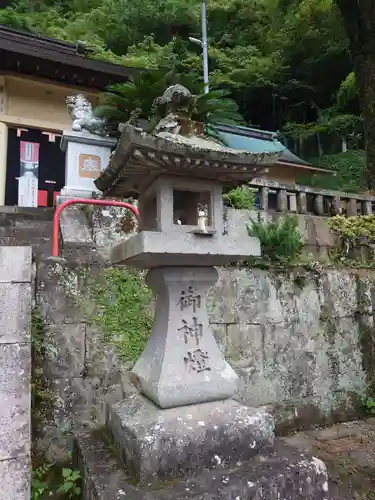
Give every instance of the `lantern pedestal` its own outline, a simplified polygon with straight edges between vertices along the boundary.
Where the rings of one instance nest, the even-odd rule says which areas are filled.
[[[82,132],[64,131],[61,142],[61,149],[66,152],[65,169],[65,185],[61,192],[61,196],[68,199],[80,197],[85,198],[91,198],[93,192],[100,193],[94,183],[101,173],[107,167],[110,157],[111,151],[115,146],[117,141],[112,138],[99,136]]]

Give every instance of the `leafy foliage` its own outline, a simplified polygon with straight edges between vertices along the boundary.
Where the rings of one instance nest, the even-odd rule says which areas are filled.
[[[53,464],[44,463],[36,469],[33,469],[32,473],[31,494],[31,500],[41,500],[47,491],[49,493],[49,485],[46,479],[47,474],[50,469],[53,465]]]
[[[317,116],[317,109],[326,109],[336,102],[337,90],[353,69],[348,53],[348,41],[339,13],[330,0],[209,0],[207,7],[210,85],[230,90],[246,120],[267,129],[279,129],[287,122],[313,122]],[[122,64],[151,69],[176,67],[180,74],[192,74],[197,81],[202,79],[202,64],[200,48],[189,43],[188,36],[200,37],[200,0],[193,0],[187,4],[181,0],[76,0],[16,0],[11,6],[0,10],[0,23],[69,41],[84,40],[93,48],[93,56]]]
[[[282,130],[285,136],[291,138],[295,151],[303,157],[312,156],[306,144],[315,143],[313,154],[319,156],[338,152],[341,139],[347,141],[350,149],[363,148],[363,122],[369,123],[373,99],[369,93],[374,85],[364,86],[363,82],[369,81],[355,74],[360,66],[354,67],[352,55],[375,53],[370,48],[359,51],[358,42],[371,39],[375,31],[363,26],[363,36],[354,36],[362,20],[374,17],[358,15],[359,3],[343,0],[210,0],[207,5],[210,87],[228,92],[236,102],[245,121],[267,130]],[[200,16],[201,0],[193,0],[187,3],[179,0],[15,0],[0,12],[0,23],[68,41],[84,40],[92,50],[92,57],[131,66],[167,72],[173,69],[180,75],[187,75],[194,83],[202,81],[202,65],[201,48],[189,42],[189,36],[201,37]],[[141,104],[142,115],[146,120],[155,94],[152,83],[149,93],[138,92],[147,102],[129,102],[135,87],[113,88],[108,92],[118,94],[127,102],[121,101],[117,110],[101,110],[115,121],[121,116],[122,121]],[[366,87],[368,96],[366,108],[360,106]],[[365,9],[372,0],[365,0],[360,5]],[[108,96],[111,108],[114,98]],[[205,110],[206,117],[213,110]],[[331,144],[339,144],[332,149]]]
[[[331,231],[337,238],[340,243],[340,246],[347,255],[354,247],[357,240],[361,239],[366,241],[366,244],[375,245],[375,215],[362,215],[350,217],[346,217],[341,215],[337,215],[329,220],[329,227]]]
[[[77,470],[65,467],[63,469],[54,463],[49,463],[45,462],[32,470],[31,495],[31,500],[46,500],[49,498],[53,498],[57,500],[63,500],[80,499],[82,494],[81,483],[81,473]]]
[[[110,85],[107,92],[102,94],[100,104],[95,110],[95,115],[106,118],[109,130],[113,132],[117,130],[119,123],[126,123],[135,112],[138,120],[148,121],[148,128],[154,127],[166,111],[155,104],[156,99],[161,96],[168,86],[175,83],[185,84],[193,93],[198,89],[198,94],[194,96],[191,106],[186,111],[187,116],[192,120],[202,122],[212,129],[216,123],[226,124],[241,123],[243,119],[235,102],[229,98],[229,92],[221,89],[214,89],[207,93],[203,92],[203,88],[186,75],[180,75],[173,71],[157,70],[159,71],[145,72],[123,84]]]
[[[242,185],[231,190],[223,195],[223,199],[224,203],[234,208],[238,209],[253,210],[255,203],[255,192],[245,185]]]
[[[368,397],[364,399],[363,404],[365,409],[367,413],[371,415],[375,415],[375,398],[371,397]]]
[[[375,241],[375,215],[363,215],[348,217],[338,215],[329,219],[329,226],[331,231],[337,236],[346,240],[354,240],[358,238],[366,237],[371,241]]]
[[[296,217],[292,216],[285,216],[273,220],[267,223],[260,221],[251,220],[251,224],[248,225],[248,235],[259,238],[261,246],[262,255],[263,259],[268,260],[272,263],[276,264],[287,265],[296,261],[301,254],[304,244],[298,226],[298,221]]]
[[[362,192],[366,190],[366,156],[364,150],[354,150],[331,155],[325,155],[312,161],[316,167],[330,169],[336,172],[336,176],[330,176],[326,174],[320,174],[316,173],[309,176],[300,176],[297,180],[297,184],[306,185],[310,185],[314,187],[345,191],[346,192]]]
[[[361,215],[350,217],[339,215],[329,219],[329,226],[332,233],[336,239],[336,248],[330,254],[332,262],[354,267],[374,268],[375,264],[375,215]]]
[[[150,120],[152,112],[154,108],[154,100],[162,94],[166,88],[173,80],[173,76],[172,72],[156,71],[154,72],[146,72],[137,77],[131,79],[126,83],[109,86],[108,91],[102,94],[100,104],[95,110],[95,115],[106,118],[110,130],[116,131],[119,123],[126,123],[130,118],[132,113],[137,112],[137,119]]]

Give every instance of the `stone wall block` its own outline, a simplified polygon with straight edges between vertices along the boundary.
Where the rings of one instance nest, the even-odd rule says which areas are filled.
[[[0,343],[28,342],[30,338],[31,302],[32,298],[31,293],[31,283],[4,283],[0,282],[0,304],[2,304],[0,319]]]
[[[265,271],[257,269],[234,269],[231,274],[231,288],[236,299],[234,306],[236,321],[241,323],[264,324],[262,323],[277,324],[291,323],[295,321],[296,313],[293,295],[293,283]]]
[[[221,351],[224,355],[225,356],[227,349],[228,342],[227,331],[227,325],[223,324],[221,324],[211,323],[211,328],[213,332],[215,339]]]
[[[60,228],[64,243],[74,242],[85,243],[92,243],[92,232],[87,221],[89,221],[86,209],[81,206],[76,205],[74,206],[70,206],[64,209],[60,217]]]
[[[356,279],[354,275],[343,270],[327,270],[327,271],[321,281],[322,285],[322,291],[324,299],[324,307],[326,312],[329,316],[342,318],[345,317],[352,316],[356,313],[358,305],[357,302],[357,288]]]
[[[307,330],[307,335],[309,338],[311,328],[319,324],[321,313],[321,297],[316,284],[310,277],[305,278],[304,276],[300,277],[296,276],[293,278],[294,282],[294,292],[292,295],[292,299],[294,303],[295,319],[295,323],[298,323],[302,329]]]
[[[1,397],[0,412],[0,460],[13,459],[19,457],[25,457],[29,455],[30,451],[30,348],[28,344],[0,344],[0,393]]]
[[[0,404],[0,474],[2,490],[1,498],[11,498],[23,500],[30,500],[31,471],[30,462],[31,434],[31,361],[30,326],[32,300],[31,291],[32,269],[32,248],[19,246],[9,247],[2,246],[0,250]]]
[[[372,277],[362,276],[357,275],[357,310],[360,314],[369,315],[373,314],[373,309],[372,290],[374,286],[374,280]]]
[[[66,266],[45,261],[40,264],[38,268],[38,290],[40,311],[44,319],[47,324],[72,323],[78,323],[82,321],[82,317],[73,299],[74,293],[78,293],[78,285],[79,279],[77,274],[74,270]],[[69,290],[73,293],[72,297],[66,296]],[[66,287],[63,284],[63,280],[62,275],[65,275]]]
[[[115,347],[109,344],[103,340],[103,334],[95,326],[87,324],[86,327],[86,339],[85,350],[86,354],[85,361],[85,365],[86,373],[90,376],[99,376],[120,370],[122,365],[119,361],[118,354]]]
[[[368,386],[371,391],[375,385],[375,365],[374,361],[375,357],[375,339],[374,330],[375,326],[374,317],[373,313],[371,311],[371,315],[362,314],[359,318],[360,347],[362,355],[363,365],[364,370],[366,374]]]
[[[207,295],[206,308],[207,306],[207,312],[211,323],[232,323],[236,321],[236,316],[234,308],[235,300],[235,296],[232,289],[230,279],[230,272],[225,269],[220,269],[218,281],[215,286],[210,289]]]
[[[233,269],[230,275],[229,280],[231,292],[234,298],[233,311],[235,315],[236,322],[244,323],[249,322],[256,324],[262,323],[266,315],[268,309],[269,303],[273,298],[277,303],[276,295],[276,291],[264,273],[247,269]],[[276,310],[274,309],[276,316],[280,311],[275,303]],[[281,315],[277,320],[282,321]]]
[[[62,436],[71,432],[74,428],[74,424],[72,410],[72,403],[74,395],[72,389],[72,379],[66,378],[60,378],[49,381],[49,388],[54,396],[50,426],[46,426],[46,434]]]
[[[87,403],[77,402],[73,407],[73,412],[76,412],[80,422],[84,427],[89,427],[93,428],[105,425],[107,410],[107,405],[112,405],[124,399],[126,393],[122,381],[122,375],[120,371],[115,372],[112,380],[108,379],[106,380],[100,377],[81,379],[75,379],[73,382],[73,390],[78,394],[90,394]],[[81,400],[84,401],[85,397]]]
[[[1,492],[0,498],[4,499],[30,500],[31,496],[30,477],[30,464],[28,458],[21,458],[14,460],[0,461]]]
[[[86,323],[72,324],[61,323],[57,325],[49,325],[48,330],[45,335],[46,361],[45,367],[49,377],[54,378],[61,378],[68,377],[72,378],[82,376],[85,370]]]
[[[31,276],[32,264],[31,260],[32,256],[30,247],[19,246],[17,247],[12,247],[10,251],[8,247],[0,247],[0,282],[21,282],[26,283],[31,281]]]
[[[121,230],[121,220],[125,215],[130,214],[134,220],[134,216],[127,209],[109,206],[107,207],[98,207],[94,208],[92,216],[93,220],[93,239],[97,247],[102,251],[107,250],[109,254],[109,249],[119,243],[128,239],[135,234],[134,229],[128,233]],[[135,224],[138,224],[135,219]]]
[[[299,214],[297,214],[296,217],[297,217],[298,225],[299,230],[302,237],[304,241],[308,242],[308,228],[307,223],[308,219],[307,216]]]
[[[107,403],[114,403],[123,399],[124,395],[121,373],[116,372],[113,377],[106,380],[100,377],[80,377],[68,379],[56,379],[53,383],[52,388],[57,397],[53,417],[55,428],[50,430],[52,435],[57,433],[61,435],[66,435],[75,429],[84,428],[93,428],[104,425],[105,421],[105,408]]]
[[[316,231],[316,241],[318,246],[325,247],[330,247],[334,246],[334,240],[329,228],[328,223],[329,218],[325,217],[314,217],[313,221],[315,225]]]
[[[227,216],[226,225],[230,233],[233,237],[238,238],[245,239],[249,237],[247,227],[249,223],[251,226],[251,219],[257,220],[258,216],[258,212],[252,211],[243,210],[227,209]]]
[[[327,349],[327,353],[332,371],[333,383],[330,391],[336,391],[345,390],[348,392],[355,392],[363,395],[366,387],[366,377],[363,368],[363,357],[361,352],[360,335],[360,329],[358,323],[355,318],[348,317],[338,319],[334,321],[325,322],[325,334],[328,340],[329,345]]]
[[[243,324],[233,324],[227,326],[227,347],[225,353],[227,361],[235,368],[247,368],[259,371],[263,360],[262,358],[264,353],[263,349],[264,339],[264,327],[259,325]]]

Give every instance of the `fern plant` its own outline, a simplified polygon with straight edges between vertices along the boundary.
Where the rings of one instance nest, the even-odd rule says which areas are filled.
[[[287,265],[296,261],[300,255],[304,245],[302,237],[298,227],[298,219],[294,216],[287,216],[270,221],[267,223],[251,220],[251,224],[247,225],[248,233],[251,237],[256,237],[260,240],[262,257],[272,263],[277,264]]]
[[[137,119],[157,122],[157,117],[154,112],[154,102],[157,97],[161,96],[166,88],[174,82],[175,76],[173,71],[151,71],[141,73],[139,76],[131,78],[127,82],[108,86],[106,93],[101,93],[99,106],[95,108],[94,114],[105,119],[107,124],[108,131],[113,134],[117,133],[119,124],[127,122],[133,113],[137,111]]]
[[[205,94],[202,86],[197,84],[186,75],[178,75],[174,70],[166,71],[161,70],[145,72],[125,83],[112,85],[100,96],[100,104],[94,111],[96,116],[105,118],[108,131],[113,135],[118,133],[118,124],[127,122],[133,114],[137,114],[137,120],[147,122],[147,131],[151,130],[165,113],[164,107],[155,106],[155,100],[162,95],[168,86],[177,83],[181,83],[191,90],[197,91],[187,111],[187,117],[193,121],[205,123],[205,134],[219,139],[219,135],[215,129],[215,124],[231,124],[244,123],[236,102],[229,98],[229,94],[226,90],[215,89]]]

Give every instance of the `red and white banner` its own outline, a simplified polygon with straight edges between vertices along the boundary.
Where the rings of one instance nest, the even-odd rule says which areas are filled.
[[[18,205],[28,207],[38,207],[38,179],[39,157],[39,152],[40,144],[31,142],[20,141],[20,173],[18,189]]]

